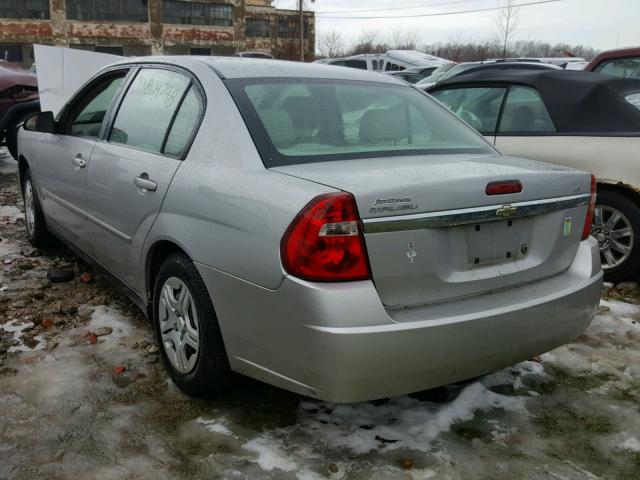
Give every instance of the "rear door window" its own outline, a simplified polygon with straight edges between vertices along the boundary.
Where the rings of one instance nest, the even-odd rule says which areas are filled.
[[[506,133],[513,134],[522,133],[526,134],[535,133],[555,133],[556,130],[543,101],[539,94],[535,89],[526,87],[512,87],[509,91],[504,107],[499,129],[498,134]]]
[[[108,141],[130,146],[153,152],[162,153],[164,142],[178,108],[191,83],[190,79],[185,75],[171,70],[155,68],[143,68],[137,75],[131,84],[123,100],[112,126]]]
[[[437,90],[430,94],[444,104],[460,117],[484,135],[494,135],[496,131],[501,106],[507,91],[506,87],[472,87],[468,88],[457,88]]]

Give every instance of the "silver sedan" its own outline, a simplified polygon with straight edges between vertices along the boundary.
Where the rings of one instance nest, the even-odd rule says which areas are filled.
[[[308,396],[344,403],[404,394],[478,376],[531,357],[565,343],[589,325],[598,302],[602,280],[597,243],[589,235],[594,198],[593,177],[580,171],[502,155],[440,104],[393,77],[353,69],[252,59],[163,57],[127,60],[99,71],[55,117],[48,111],[29,118],[19,133],[19,165],[28,234],[33,244],[42,248],[56,235],[112,278],[152,319],[162,358],[173,381],[187,394],[203,395],[229,388],[232,370]]]

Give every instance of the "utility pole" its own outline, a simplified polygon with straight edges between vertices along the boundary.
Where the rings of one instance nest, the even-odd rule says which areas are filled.
[[[300,38],[299,36],[300,44],[300,61],[304,63],[304,29],[303,6],[303,0],[299,0],[299,30]]]

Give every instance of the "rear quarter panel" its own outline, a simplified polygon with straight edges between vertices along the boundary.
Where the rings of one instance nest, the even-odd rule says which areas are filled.
[[[636,190],[640,189],[640,135],[633,137],[549,136],[497,136],[495,145],[501,151],[506,154],[548,162],[575,168],[593,173],[600,182],[609,183],[617,183],[622,182],[631,186]]]

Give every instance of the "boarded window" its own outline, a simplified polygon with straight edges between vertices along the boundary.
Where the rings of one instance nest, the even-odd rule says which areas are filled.
[[[66,4],[67,18],[73,20],[96,21],[117,21],[144,22],[148,21],[148,15],[147,0],[66,0]]]
[[[42,19],[49,19],[50,17],[49,0],[0,0],[0,18]]]
[[[265,19],[246,18],[246,37],[259,37],[268,38],[270,37],[271,25],[270,20]]]
[[[212,3],[192,2],[176,0],[163,0],[163,14],[165,23],[174,24],[199,25],[226,26],[233,26],[233,9],[231,5],[225,4]]]
[[[96,46],[95,49],[96,52],[104,53],[109,54],[121,56],[123,56],[123,47],[121,46]]]
[[[21,45],[9,44],[0,44],[0,59],[12,62],[18,62],[18,63],[23,61],[22,49]]]
[[[209,48],[203,48],[195,47],[190,49],[190,53],[191,55],[202,56],[210,56],[211,54],[211,49]]]
[[[286,39],[295,39],[299,38],[299,19],[291,20],[287,20],[281,19],[278,23],[278,37]],[[304,38],[308,38],[308,22],[305,18],[304,23]]]

